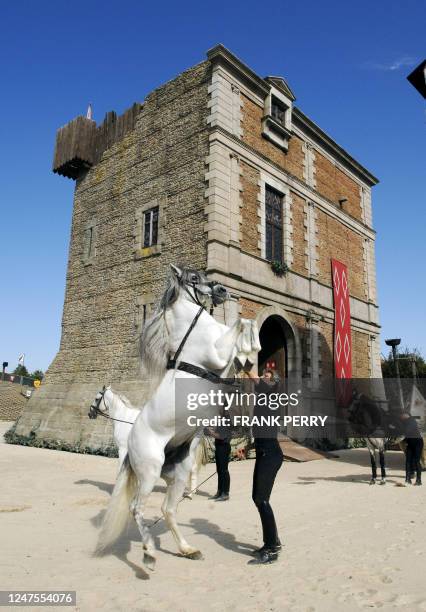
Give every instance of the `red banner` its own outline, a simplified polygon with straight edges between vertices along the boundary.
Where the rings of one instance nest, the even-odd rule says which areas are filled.
[[[334,335],[334,353],[335,377],[339,379],[350,379],[352,376],[352,355],[351,328],[350,305],[349,296],[347,266],[337,260],[331,259],[332,269],[333,287],[335,316]]]

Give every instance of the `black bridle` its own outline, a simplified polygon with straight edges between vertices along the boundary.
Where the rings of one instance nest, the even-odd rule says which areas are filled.
[[[203,303],[199,297],[205,295],[197,289],[197,283],[191,281],[191,283],[185,284],[183,288],[188,295],[191,299],[193,301],[203,309],[207,309]],[[211,304],[209,312],[212,316],[215,307],[218,303],[211,292]],[[214,287],[217,283],[211,280],[208,284],[212,291]],[[188,284],[192,287],[194,294],[192,295],[188,288]]]
[[[207,380],[216,384],[220,384],[224,382],[220,376],[213,372],[204,368],[182,361],[177,365],[178,358],[184,347],[189,336],[193,330],[200,316],[206,308],[199,298],[196,283],[193,283],[189,283],[193,289],[194,295],[189,291],[186,284],[183,286],[186,292],[200,307],[190,325],[173,357],[169,357],[167,364],[167,369],[177,369]],[[214,299],[213,290],[214,286],[218,283],[212,281],[208,283],[211,288],[212,294],[211,293],[212,301],[210,311],[210,316],[213,312],[214,306],[218,305],[220,301]]]
[[[96,419],[98,414],[106,418],[115,421],[125,423],[133,426],[133,422],[131,422],[115,418],[105,413],[100,409],[100,405],[102,400],[107,411],[108,407],[106,404],[104,397],[107,389],[104,384],[102,389],[99,393],[100,397],[95,399],[94,403],[90,407],[88,415],[90,419]]]

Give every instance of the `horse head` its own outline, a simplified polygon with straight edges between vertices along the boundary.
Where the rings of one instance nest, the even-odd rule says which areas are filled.
[[[214,306],[221,304],[230,296],[225,286],[216,281],[209,281],[205,273],[191,268],[178,267],[172,264],[171,268],[175,283],[181,288],[183,288],[190,298],[201,306],[206,307],[209,302]]]
[[[100,405],[104,397],[106,392],[112,388],[104,385],[101,391],[98,392],[93,403],[90,406],[88,415],[90,419],[96,419],[100,411]],[[102,412],[108,412],[108,408],[104,401],[105,406],[105,410]]]

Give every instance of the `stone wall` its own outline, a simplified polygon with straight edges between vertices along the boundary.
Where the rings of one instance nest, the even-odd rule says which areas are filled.
[[[259,189],[260,171],[244,162],[241,162],[241,174],[242,196],[241,216],[242,220],[241,235],[241,248],[245,251],[252,254],[260,256],[261,252],[259,247],[260,237],[258,226],[259,226]]]
[[[293,255],[292,270],[302,275],[308,275],[307,255],[308,241],[308,237],[306,232],[307,228],[307,216],[305,210],[306,200],[298,195],[294,192],[291,193],[292,207],[292,238],[293,244],[292,251]]]
[[[290,139],[288,152],[285,152],[274,144],[263,137],[261,132],[262,120],[264,109],[246,96],[241,94],[243,103],[242,110],[242,140],[259,153],[263,155],[293,175],[302,180],[304,176],[304,153],[303,142],[298,136],[294,135]]]
[[[366,289],[366,281],[364,268],[363,247],[363,238],[358,234],[344,225],[336,219],[327,214],[322,211],[318,210],[317,215],[318,237],[318,277],[320,281],[328,285],[332,286],[331,267],[331,258],[339,260],[347,266],[349,278],[349,290],[351,295],[365,301]]]
[[[133,131],[104,153],[99,163],[88,171],[76,184],[60,348],[47,373],[41,391],[29,403],[17,426],[17,435],[27,435],[34,430],[38,436],[94,447],[108,443],[110,424],[102,419],[92,422],[87,419],[87,410],[99,387],[109,381],[136,403],[142,403],[144,387],[139,374],[138,341],[144,309],[148,315],[152,302],[161,297],[170,263],[178,262],[202,269],[206,267],[206,241],[204,231],[204,161],[208,153],[207,96],[209,65],[205,62],[187,71],[150,94],[145,101]],[[160,207],[160,245],[151,249],[141,249],[141,208]],[[86,239],[88,228],[92,228],[92,253],[88,257]]]
[[[266,305],[256,301],[246,298],[240,298],[239,302],[240,306],[240,316],[246,318],[251,319],[255,319],[259,312]]]
[[[327,379],[334,377],[334,367],[333,348],[334,344],[333,339],[333,324],[323,321],[319,323],[320,334],[320,344],[319,348],[321,359],[320,372],[321,376]]]
[[[352,374],[353,378],[369,378],[371,375],[371,361],[369,343],[369,335],[356,330],[352,330]]]
[[[25,396],[25,391],[30,388],[26,386],[22,387],[17,383],[6,381],[0,381],[0,421],[15,421],[22,413],[28,401],[28,400]],[[32,389],[32,393],[36,392],[33,387]]]
[[[360,188],[359,184],[350,177],[334,163],[319,152],[315,150],[315,168],[316,188],[319,193],[337,205],[339,205],[339,198],[347,198],[347,202],[343,203],[343,209],[349,214],[355,218],[361,220],[362,216]]]

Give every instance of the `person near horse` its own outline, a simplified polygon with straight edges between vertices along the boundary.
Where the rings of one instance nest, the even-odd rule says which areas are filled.
[[[416,480],[415,485],[419,486],[422,485],[421,476],[422,469],[421,466],[421,459],[424,443],[416,419],[407,412],[403,412],[400,416],[402,423],[403,432],[405,436],[406,448],[406,477],[405,481],[406,485],[411,484],[411,475],[413,467],[416,474]]]
[[[218,485],[216,494],[209,498],[216,501],[229,501],[230,483],[230,476],[228,467],[231,450],[231,431],[229,427],[223,426],[219,426],[214,429],[210,428],[208,433],[214,437],[215,447],[215,459],[218,478]]]
[[[277,473],[282,465],[284,457],[277,438],[278,432],[278,427],[272,427],[252,426],[256,456],[253,478],[252,498],[258,510],[262,526],[263,538],[263,546],[254,552],[255,558],[249,564],[267,564],[277,561],[281,546],[273,511],[269,501]],[[266,369],[259,380],[252,372],[248,372],[248,376],[255,381],[256,394],[263,393],[267,395],[277,390],[278,384],[273,370]],[[254,411],[254,417],[269,416],[274,416],[268,406],[260,406],[256,405]]]

